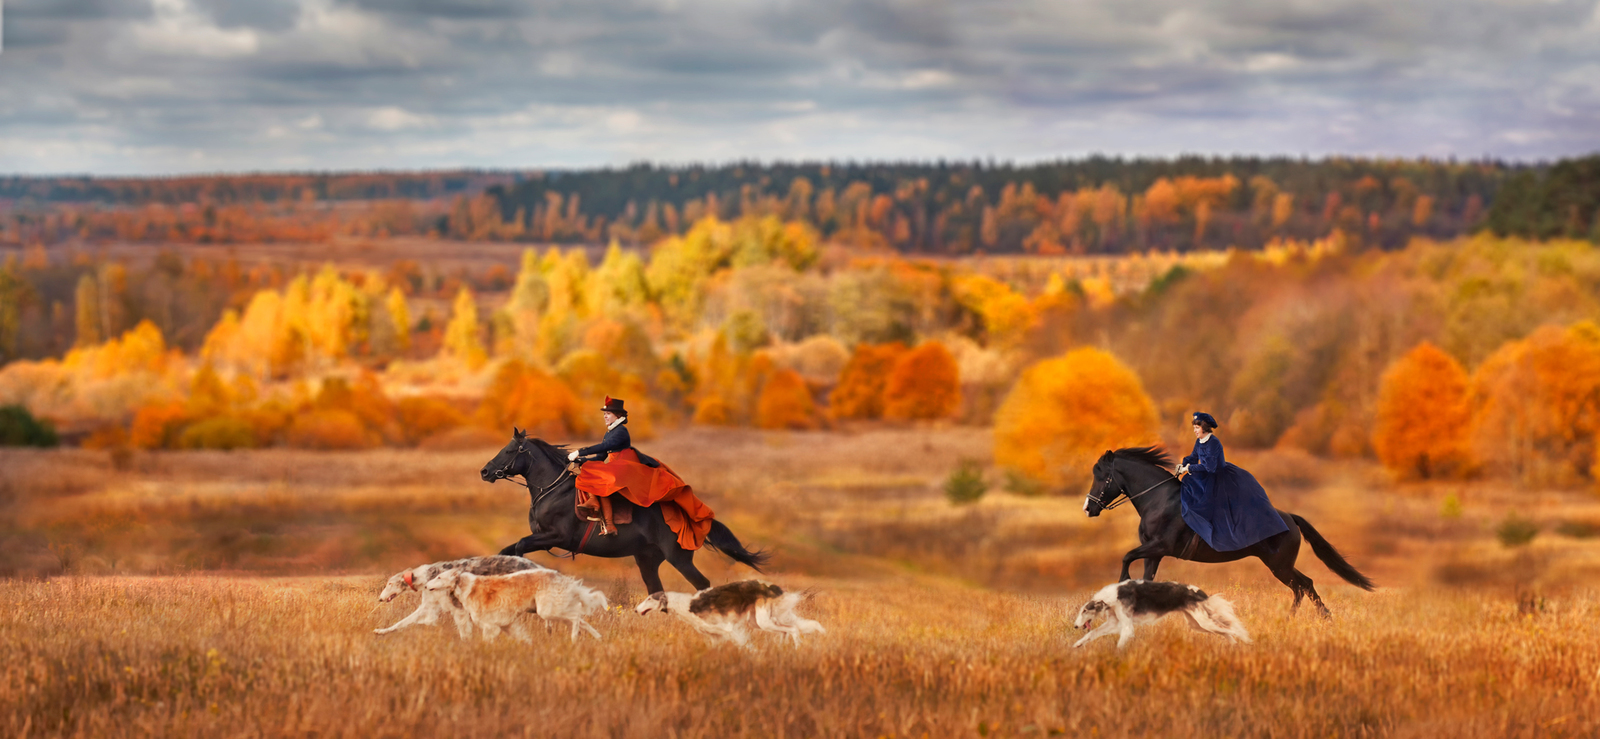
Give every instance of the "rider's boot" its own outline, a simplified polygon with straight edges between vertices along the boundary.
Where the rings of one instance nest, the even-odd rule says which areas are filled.
[[[600,535],[613,535],[617,533],[616,527],[613,521],[613,507],[609,496],[600,496],[601,518],[602,518]]]

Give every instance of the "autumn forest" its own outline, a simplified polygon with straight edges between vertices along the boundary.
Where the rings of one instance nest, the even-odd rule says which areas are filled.
[[[1600,427],[1599,157],[1538,166],[1477,162],[1252,159],[1090,160],[1023,166],[975,163],[759,165],[552,172],[221,176],[160,179],[10,178],[0,182],[0,404],[8,443],[68,443],[118,449],[462,447],[493,442],[514,425],[560,440],[592,436],[601,396],[628,398],[636,436],[687,424],[797,430],[927,424],[995,426],[995,459],[1015,493],[1073,489],[1106,440],[1177,443],[1187,412],[1210,408],[1236,447],[1291,448],[1330,458],[1374,457],[1403,478],[1506,476],[1541,485],[1584,486],[1595,481]]]

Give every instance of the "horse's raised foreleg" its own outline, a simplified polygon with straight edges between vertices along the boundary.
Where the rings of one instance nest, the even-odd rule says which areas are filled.
[[[1124,555],[1119,581],[1126,581],[1131,579],[1130,570],[1132,561],[1143,559],[1146,560],[1146,580],[1153,576],[1156,568],[1159,564],[1159,558],[1168,554],[1164,544],[1158,541],[1151,541],[1134,548]],[[1151,558],[1156,558],[1153,564]]]
[[[530,552],[541,551],[546,551],[555,546],[560,546],[565,538],[557,534],[547,532],[531,534],[502,549],[499,554],[503,556],[522,556]]]
[[[693,562],[694,551],[678,548],[675,544],[664,553],[667,561],[697,590],[703,590],[711,586],[710,580],[697,569]]]
[[[665,591],[659,573],[659,567],[666,557],[658,550],[650,549],[638,553],[634,555],[635,560],[648,593],[652,594]]]

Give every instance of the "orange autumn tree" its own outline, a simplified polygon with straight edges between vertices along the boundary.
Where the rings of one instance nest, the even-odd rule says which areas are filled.
[[[841,374],[839,381],[829,397],[830,409],[834,418],[872,419],[882,417],[884,409],[884,393],[889,375],[899,358],[909,350],[900,341],[878,345],[863,343],[857,345]]]
[[[883,414],[885,418],[897,420],[915,420],[947,418],[955,414],[961,403],[959,367],[952,353],[939,341],[928,341],[901,356],[895,363],[886,380],[883,398]]]
[[[1469,377],[1459,362],[1431,343],[1424,342],[1392,364],[1382,377],[1373,433],[1373,447],[1384,465],[1403,477],[1427,478],[1464,474],[1470,466],[1470,434],[1471,408],[1468,400]]]
[[[588,420],[599,413],[585,410],[593,404],[581,404],[573,392],[561,379],[518,360],[509,360],[500,367],[485,394],[477,412],[477,421],[493,430],[509,434],[513,426],[527,430],[531,435],[556,439],[565,439],[591,431],[593,424]]]
[[[1026,369],[997,411],[994,430],[996,464],[1058,489],[1085,484],[1094,461],[1106,450],[1157,443],[1158,414],[1138,377],[1112,355],[1097,348],[1075,348],[1062,356],[1041,361]]]
[[[762,429],[813,429],[817,427],[817,411],[808,385],[799,373],[790,369],[777,369],[771,373],[764,384],[757,403],[757,422]]]
[[[1477,408],[1473,447],[1489,469],[1530,484],[1575,485],[1587,479],[1593,467],[1595,449],[1600,433],[1600,327],[1586,320],[1565,329],[1553,326],[1542,327],[1524,340],[1509,342],[1485,359],[1473,379],[1473,397]]]

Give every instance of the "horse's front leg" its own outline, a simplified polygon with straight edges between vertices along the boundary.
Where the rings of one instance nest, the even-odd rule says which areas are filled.
[[[1159,565],[1159,557],[1166,554],[1164,545],[1156,541],[1150,541],[1142,544],[1126,553],[1123,558],[1119,582],[1131,579],[1130,570],[1132,561],[1146,559],[1147,580],[1153,574],[1154,570],[1150,561],[1150,557],[1157,557],[1156,564]]]
[[[546,551],[552,547],[560,545],[564,539],[558,534],[548,532],[531,534],[504,548],[498,553],[502,556],[522,556],[530,552],[541,551]]]
[[[1154,581],[1160,564],[1163,558],[1163,554],[1158,553],[1144,558],[1144,575],[1143,579],[1147,581]]]

